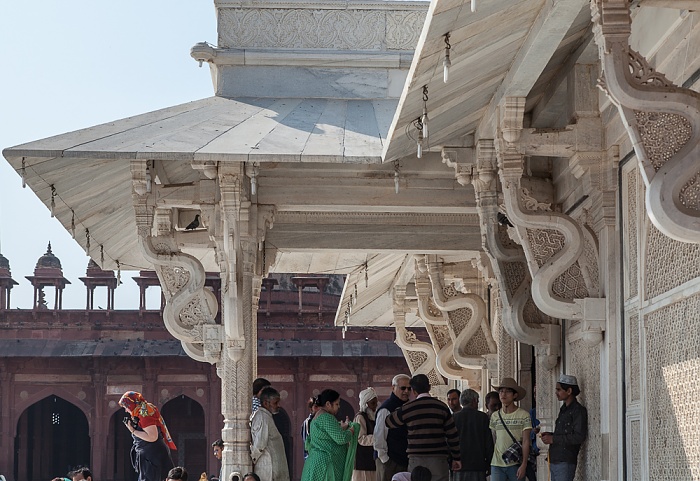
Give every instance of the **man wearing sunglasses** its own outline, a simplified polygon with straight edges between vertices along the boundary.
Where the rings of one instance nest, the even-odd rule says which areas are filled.
[[[390,429],[386,427],[385,420],[390,414],[408,401],[410,394],[410,376],[403,374],[398,374],[392,380],[392,392],[389,398],[383,402],[377,411],[374,433],[374,447],[376,454],[375,460],[377,476],[377,481],[391,481],[394,474],[408,470],[408,457],[407,453],[408,443],[406,426]]]

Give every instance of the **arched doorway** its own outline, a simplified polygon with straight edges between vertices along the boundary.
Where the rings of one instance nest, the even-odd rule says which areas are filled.
[[[71,403],[55,395],[51,395],[31,405],[23,412],[18,421],[15,442],[14,460],[15,468],[14,478],[29,481],[43,481],[64,475],[76,466],[90,464],[90,442],[88,421],[84,413]]]
[[[196,401],[184,395],[181,395],[167,402],[161,409],[161,413],[178,450],[172,452],[173,462],[177,465],[186,467],[192,479],[198,479],[200,474],[206,471],[208,452],[208,441],[205,434],[205,419],[203,407]],[[210,475],[214,473],[206,473]]]
[[[138,476],[131,464],[130,451],[133,443],[131,434],[123,424],[123,420],[127,415],[124,410],[120,409],[113,414],[110,419],[109,427],[107,467],[108,479],[111,480],[136,481]]]

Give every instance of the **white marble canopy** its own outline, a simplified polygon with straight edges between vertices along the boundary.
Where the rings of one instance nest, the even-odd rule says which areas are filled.
[[[5,149],[3,153],[15,168],[21,167],[21,157],[30,165],[56,158],[70,158],[116,160],[144,159],[149,160],[181,160],[281,162],[349,162],[372,163],[380,162],[381,151],[396,104],[396,100],[354,100],[283,98],[233,98],[211,97],[176,106]]]
[[[86,249],[89,231],[91,255],[99,261],[101,245],[105,254],[104,268],[116,268],[116,259],[124,269],[147,269],[151,266],[143,259],[137,244],[136,227],[131,200],[132,192],[130,161],[137,159],[158,161],[157,175],[162,182],[183,184],[198,180],[201,174],[191,168],[190,161],[242,161],[280,163],[319,162],[324,163],[379,164],[381,151],[397,100],[283,99],[279,98],[233,99],[212,97],[4,149],[3,154],[19,174],[23,168],[26,182],[46,205],[50,206],[53,186],[55,194],[55,214],[68,231],[74,223],[76,240]],[[190,252],[211,268],[217,267],[210,249]]]
[[[468,147],[473,145],[474,137],[493,138],[493,121],[498,106],[503,96],[520,96],[529,98],[525,111],[530,111],[540,102],[539,109],[543,112],[562,80],[557,74],[566,64],[580,55],[579,47],[587,45],[590,40],[590,9],[588,0],[477,0],[477,12],[471,12],[471,2],[463,0],[432,0],[407,79],[383,154],[385,162],[416,154],[415,128],[411,125],[423,112],[423,87],[428,86],[429,137],[424,143],[423,150],[438,150],[443,146]],[[443,80],[443,61],[445,57],[445,36],[449,33],[451,67],[447,84]]]

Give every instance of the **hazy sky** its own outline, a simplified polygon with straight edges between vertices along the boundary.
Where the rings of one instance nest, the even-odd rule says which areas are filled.
[[[205,65],[202,69],[189,55],[190,48],[199,40],[216,44],[216,21],[213,1],[122,0],[118,2],[75,0],[60,2],[56,0],[37,0],[30,2],[3,2],[0,8],[0,59],[0,149],[99,124],[211,96],[213,92],[209,70]],[[71,283],[64,292],[64,308],[85,308],[85,287],[78,278],[85,275],[88,259],[82,249],[28,188],[22,190],[20,177],[2,156],[0,160],[0,252],[9,259],[13,277],[19,284],[12,291],[12,307],[32,308],[33,288],[24,277],[32,274],[37,260],[44,253],[50,240],[54,254],[61,259],[64,275]],[[128,271],[115,295],[116,307],[138,308],[138,290]],[[106,296],[101,288],[95,295],[95,304],[104,306]],[[52,307],[53,293],[47,292],[47,299]]]

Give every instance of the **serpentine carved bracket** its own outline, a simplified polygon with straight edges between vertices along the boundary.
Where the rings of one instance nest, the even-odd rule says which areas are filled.
[[[448,310],[444,310],[438,307],[433,296],[433,291],[427,265],[424,257],[418,257],[416,260],[415,279],[416,293],[418,297],[418,315],[424,322],[436,354],[436,367],[441,374],[447,378],[457,380],[468,379],[469,374],[465,369],[473,366],[464,366],[455,359],[456,337],[453,323]],[[482,363],[472,359],[470,364],[477,366],[474,368],[480,368]]]
[[[594,345],[601,341],[606,319],[606,299],[598,297],[597,287],[592,282],[592,272],[597,272],[597,244],[593,236],[568,215],[550,211],[548,205],[537,201],[522,188],[524,157],[518,147],[526,98],[518,97],[507,97],[502,107],[502,122],[499,130],[500,138],[496,145],[499,165],[499,175],[503,191],[504,204],[508,220],[514,227],[510,235],[516,234],[516,240],[523,247],[531,280],[531,296],[538,308],[547,315],[556,318],[581,321],[585,341]],[[592,259],[584,254],[585,248],[594,249]]]
[[[222,327],[216,324],[214,319],[218,311],[217,300],[213,293],[204,287],[205,271],[199,260],[179,250],[172,228],[172,211],[164,206],[157,207],[149,172],[149,162],[145,160],[137,160],[131,162],[132,182],[133,186],[132,197],[140,246],[145,259],[152,264],[158,276],[166,303],[163,314],[165,326],[174,337],[181,341],[184,349],[190,357],[203,362],[215,363],[219,361],[222,348]],[[158,236],[153,236],[153,224],[156,217]]]
[[[446,319],[453,345],[452,355],[459,366],[472,369],[480,369],[486,366],[488,356],[497,352],[497,346],[492,336],[487,314],[487,305],[481,297],[472,293],[465,293],[457,289],[453,282],[449,286],[445,280],[445,271],[443,263],[436,255],[428,255],[425,259],[432,292],[432,302],[436,308],[440,310]]]
[[[396,335],[396,343],[402,351],[406,360],[412,375],[421,374],[427,375],[432,386],[444,386],[445,382],[437,368],[437,357],[436,352],[432,344],[418,340],[416,334],[406,328],[406,314],[410,309],[407,304],[406,295],[406,287],[398,285],[394,287],[393,304],[393,313]]]
[[[443,160],[449,167],[455,167],[456,174],[469,172],[469,176],[462,175],[463,180],[474,187],[482,237],[482,245],[490,261],[502,304],[502,324],[508,335],[519,342],[540,347],[548,352],[546,364],[551,369],[556,366],[560,350],[560,329],[556,321],[542,314],[533,303],[530,293],[531,281],[527,266],[527,261],[523,249],[509,237],[506,227],[498,223],[498,217],[501,194],[499,190],[496,149],[493,139],[480,139],[476,146],[475,163],[472,155],[465,155],[448,148],[443,150]],[[459,167],[450,165],[463,159],[468,163]]]
[[[205,271],[198,259],[178,250],[173,237],[148,237],[140,238],[142,251],[146,259],[153,264],[159,279],[166,302],[163,314],[164,323],[169,332],[182,343],[189,356],[197,360],[215,363],[220,360],[222,341],[222,327],[216,324],[214,319],[218,311],[217,299],[212,292],[204,287]]]
[[[662,74],[653,69],[644,57],[629,47],[631,28],[630,3],[625,0],[593,0],[591,6],[595,37],[603,70],[599,85],[618,109],[634,148],[647,189],[646,194],[646,206],[651,222],[664,234],[680,242],[700,243],[700,109],[700,94],[689,89],[677,87]]]

